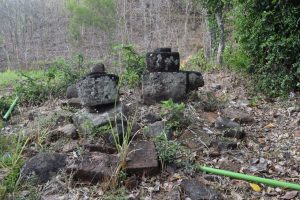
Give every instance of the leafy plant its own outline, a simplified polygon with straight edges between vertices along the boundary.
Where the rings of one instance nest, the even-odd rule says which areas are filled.
[[[9,108],[13,100],[13,97],[11,96],[6,96],[1,98],[0,99],[0,118],[2,118],[5,114]]]
[[[251,61],[249,57],[244,50],[240,47],[239,46],[235,47],[232,45],[228,45],[225,47],[224,54],[224,64],[228,67],[235,70],[240,71],[244,71],[251,65]]]
[[[21,135],[15,136],[8,136],[0,135],[0,168],[3,169],[8,170],[8,174],[7,175],[1,183],[0,181],[0,188],[2,188],[2,193],[6,194],[7,193],[11,193],[15,191],[16,191],[19,177],[20,169],[22,167],[23,163],[22,154],[26,145],[27,145],[30,139],[29,137],[27,138],[20,134]]]
[[[262,1],[253,0],[241,1],[235,0],[234,5],[233,14],[235,26],[235,34],[239,46],[249,57],[251,61],[251,65],[246,66],[246,70],[254,79],[256,89],[272,97],[281,96],[287,96],[291,90],[300,90],[300,50],[299,46],[300,40],[299,24],[300,10],[300,4],[295,1],[262,0]]]
[[[205,71],[209,71],[213,69],[214,67],[214,65],[208,61],[205,57],[203,49],[201,49],[195,54],[194,54],[186,64],[184,67],[185,68],[191,70],[200,71],[198,70]]]
[[[123,79],[123,84],[125,84],[129,86],[130,87],[135,87],[140,84],[141,80],[141,77],[144,71],[146,66],[145,61],[145,56],[143,55],[138,54],[134,48],[134,46],[129,44],[130,45],[119,44],[121,45],[118,45],[114,46],[113,50],[115,55],[116,55],[121,59],[114,65],[124,66],[125,70],[122,75]]]
[[[163,117],[165,117],[167,122],[166,123],[168,127],[169,128],[175,130],[181,130],[189,125],[190,121],[188,117],[184,116],[184,111],[186,107],[187,106],[183,103],[177,104],[179,103],[174,103],[172,99],[170,99],[166,101],[162,101],[161,107],[164,109],[162,113]]]

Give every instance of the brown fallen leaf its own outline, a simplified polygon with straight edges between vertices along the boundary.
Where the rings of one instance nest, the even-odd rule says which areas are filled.
[[[271,123],[270,123],[263,128],[265,128],[272,129],[270,128],[275,128],[277,126],[275,124]]]
[[[282,197],[280,198],[285,199],[289,200],[294,198],[298,195],[298,191],[289,191]]]
[[[300,130],[296,130],[294,133],[295,138],[296,137],[300,137]]]

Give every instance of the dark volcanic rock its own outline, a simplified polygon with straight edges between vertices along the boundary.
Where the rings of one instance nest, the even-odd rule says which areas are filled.
[[[67,99],[76,98],[78,98],[78,92],[75,84],[70,85],[67,89],[66,94]]]
[[[168,48],[164,49],[159,49],[154,52],[147,53],[146,58],[148,72],[177,72],[179,71],[180,63],[180,57],[178,52],[165,52],[170,50]]]
[[[100,182],[107,181],[110,179],[111,175],[113,175],[117,167],[118,162],[118,158],[116,155],[100,153],[98,152],[92,152],[84,155],[69,163],[67,167],[67,172],[73,174],[73,178],[76,180],[88,181],[92,183],[96,183]]]
[[[187,72],[183,71],[181,71],[187,73],[187,87],[188,91],[191,91],[196,90],[200,87],[204,86],[204,81],[201,73],[200,72],[188,71]]]
[[[144,75],[143,78],[143,83],[142,94],[143,100],[145,104],[154,104],[163,100],[172,99],[175,101],[180,101],[185,99],[186,97],[186,88],[187,82],[185,73],[167,72],[155,72],[153,73],[149,73]]]
[[[167,127],[166,127],[164,122],[162,121],[158,121],[156,122],[152,124],[151,124],[144,128],[144,132],[143,132],[146,137],[149,138],[154,138],[162,134],[163,133],[165,133],[170,140],[171,136],[171,131],[169,131]]]
[[[117,91],[118,83],[118,76],[110,74],[106,74],[96,73],[94,74],[90,74],[85,77],[77,82],[76,87],[77,85],[78,95],[79,97],[83,106],[96,106],[116,103],[118,99],[118,89]]]
[[[59,170],[63,168],[66,164],[66,156],[62,154],[54,153],[42,153],[37,155],[26,161],[26,162],[22,168],[21,173],[21,175],[22,179],[26,179],[32,176],[36,177],[38,183],[44,183],[51,179],[52,177],[56,175]]]
[[[193,200],[218,200],[222,199],[220,195],[217,192],[210,188],[202,184],[196,180],[194,179],[186,179],[182,181],[181,186],[183,191],[185,195]]]
[[[105,67],[103,63],[99,63],[95,65],[94,65],[91,70],[91,73],[105,73]]]
[[[242,128],[231,128],[224,131],[224,137],[227,137],[239,139],[244,139],[246,135],[246,133],[244,129]]]
[[[160,169],[158,160],[158,156],[155,147],[154,142],[146,141],[140,141],[135,143],[134,143],[130,146],[129,151],[128,160],[126,166],[126,172],[130,174],[143,175],[152,175],[159,172]]]
[[[143,121],[148,124],[151,123],[155,123],[153,122],[160,121],[162,118],[158,115],[153,113],[149,113],[147,114],[143,117]]]
[[[240,127],[240,123],[239,125],[237,122],[235,122],[228,118],[222,117],[218,117],[215,122],[215,127],[218,129],[236,128],[239,128]]]

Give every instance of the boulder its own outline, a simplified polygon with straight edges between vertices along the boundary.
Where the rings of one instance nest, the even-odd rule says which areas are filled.
[[[203,77],[202,77],[201,73],[197,72],[185,71],[179,72],[154,72],[143,75],[142,82],[143,83],[142,88],[142,98],[144,104],[154,104],[163,100],[172,99],[177,102],[186,99],[187,95],[189,91],[195,90],[204,85]]]
[[[228,107],[230,108],[226,108],[222,110],[221,109],[221,113],[222,117],[229,118],[238,123],[245,124],[250,124],[254,122],[254,117],[247,113],[243,110],[235,108],[232,108]]]
[[[75,160],[69,161],[67,168],[67,173],[73,174],[73,178],[76,180],[87,181],[95,184],[100,182],[109,181],[109,180],[114,173],[117,167],[118,163],[118,159],[117,155],[107,154],[102,153],[98,152],[91,152],[85,154],[81,157],[76,158]]]
[[[73,84],[67,87],[66,95],[67,99],[76,98],[78,98],[78,93],[77,88],[75,84]]]
[[[83,78],[77,82],[76,87],[77,85],[78,95],[79,97],[83,106],[97,106],[101,105],[112,104],[118,101],[118,80],[119,80],[118,76],[111,74],[96,73],[92,73]]]
[[[62,103],[63,106],[68,106],[79,109],[82,108],[81,100],[78,98],[73,98],[69,99],[65,102]]]
[[[33,175],[35,179],[36,177],[37,183],[44,183],[51,179],[54,176],[63,168],[65,167],[66,163],[66,155],[61,154],[57,153],[41,153],[27,160],[21,170],[21,177],[22,179],[26,179],[32,177]]]
[[[178,52],[171,52],[171,48],[159,48],[152,52],[147,53],[146,56],[147,68],[149,72],[177,72],[179,71],[180,63],[180,57]]]
[[[217,192],[210,188],[202,184],[198,181],[195,179],[186,179],[181,182],[181,187],[185,196],[190,198],[192,200],[218,200],[222,199],[220,195]]]

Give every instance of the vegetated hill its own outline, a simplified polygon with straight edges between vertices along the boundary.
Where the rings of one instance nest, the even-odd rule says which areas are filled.
[[[196,51],[200,47],[209,44],[209,37],[204,37],[204,34],[208,36],[206,22],[204,18],[204,12],[200,9],[192,7],[192,0],[183,5],[180,0],[171,1],[157,0],[149,2],[145,0],[131,1],[116,1],[117,5],[117,24],[116,28],[113,32],[107,33],[103,30],[95,28],[82,26],[81,31],[81,37],[80,41],[73,41],[70,37],[69,24],[70,14],[67,8],[67,0],[53,0],[49,1],[39,0],[21,0],[17,1],[10,0],[0,3],[0,24],[2,31],[0,34],[0,71],[8,67],[16,69],[24,69],[34,67],[43,66],[44,62],[50,61],[57,57],[62,57],[66,58],[78,53],[83,54],[85,58],[101,59],[106,55],[111,48],[111,44],[126,43],[134,43],[141,53],[158,46],[168,46],[178,49],[184,56]],[[207,45],[206,48],[211,48]]]

